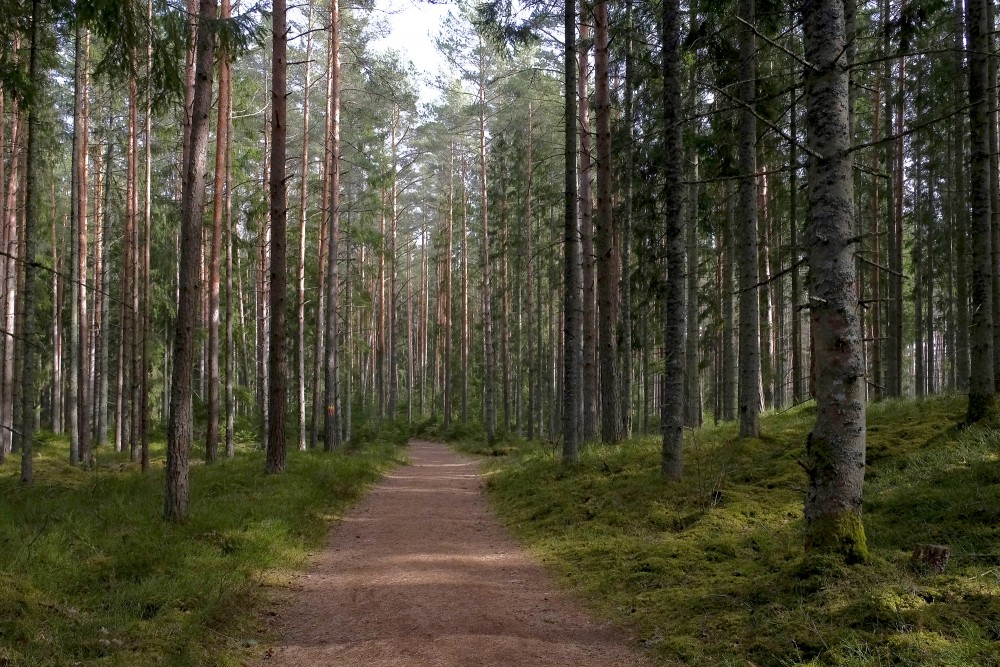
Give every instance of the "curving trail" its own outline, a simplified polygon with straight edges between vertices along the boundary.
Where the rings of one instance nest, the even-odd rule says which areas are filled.
[[[276,621],[280,639],[263,664],[268,667],[349,666],[518,666],[551,665],[607,667],[648,664],[627,639],[609,626],[595,621],[576,603],[557,589],[543,569],[532,560],[504,529],[482,495],[482,478],[475,460],[455,454],[442,444],[412,441],[409,452],[412,465],[397,469],[369,494],[331,533],[330,541]]]

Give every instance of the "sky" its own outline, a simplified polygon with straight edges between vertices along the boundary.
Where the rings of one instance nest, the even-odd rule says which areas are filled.
[[[444,60],[438,53],[434,45],[434,37],[438,31],[441,22],[451,7],[450,3],[435,0],[435,5],[422,0],[379,0],[377,6],[385,12],[390,30],[386,37],[375,41],[371,46],[376,50],[382,51],[393,48],[400,52],[414,64],[422,82],[420,86],[420,102],[425,103],[431,102],[437,95],[437,89],[427,85],[444,66]]]

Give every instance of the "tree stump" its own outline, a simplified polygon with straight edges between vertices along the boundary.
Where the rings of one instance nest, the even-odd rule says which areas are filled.
[[[922,574],[927,574],[931,573],[938,574],[945,572],[950,555],[950,548],[942,545],[917,545],[914,549],[911,558],[911,564],[914,570]]]

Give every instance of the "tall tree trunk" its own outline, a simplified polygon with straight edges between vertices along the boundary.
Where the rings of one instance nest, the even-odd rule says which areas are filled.
[[[988,56],[988,107],[990,183],[991,227],[991,265],[993,341],[993,361],[995,389],[1000,389],[1000,327],[995,325],[1000,321],[1000,157],[998,139],[998,100],[997,81],[998,65],[996,55],[996,41],[995,2],[988,2],[986,6],[987,12],[987,40],[986,45]]]
[[[236,403],[234,389],[235,361],[235,350],[233,315],[234,303],[233,259],[238,250],[235,243],[232,221],[232,171],[231,162],[233,137],[232,126],[232,107],[231,100],[227,106],[227,141],[225,149],[226,156],[224,181],[225,189],[225,215],[224,222],[226,255],[225,259],[226,273],[225,342],[225,389],[226,411],[226,457],[232,459],[235,455],[235,444],[234,439]],[[227,63],[227,74],[229,74],[229,68]],[[242,299],[239,304],[242,310]]]
[[[470,323],[469,292],[468,199],[466,165],[466,159],[463,155],[461,176],[462,190],[462,267],[461,285],[462,295],[462,346],[461,350],[462,362],[462,378],[461,419],[463,426],[468,424],[468,400],[470,357]],[[574,0],[565,0],[569,2]]]
[[[38,104],[31,104],[28,108],[27,157],[25,164],[25,208],[23,240],[24,256],[24,283],[21,299],[21,311],[24,315],[20,336],[26,341],[34,341],[36,328],[35,297],[37,292],[38,272],[36,257],[38,226],[38,193],[36,173],[39,164],[38,121]],[[19,345],[21,352],[21,402],[18,423],[16,427],[21,443],[21,481],[29,485],[33,479],[33,452],[35,427],[34,412],[36,401],[37,362],[35,344]],[[29,80],[37,90],[43,86],[43,76],[38,54],[42,37],[43,5],[42,0],[32,0],[32,11],[29,65]]]
[[[332,19],[327,40],[326,91],[324,122],[324,141],[323,186],[321,204],[321,220],[317,243],[318,249],[317,255],[318,293],[315,326],[313,365],[313,409],[309,448],[315,448],[318,444],[321,428],[325,429],[325,425],[321,427],[321,421],[325,419],[325,348],[327,295],[326,278],[327,266],[325,261],[329,221],[332,215],[331,200],[331,177],[333,166],[332,128],[333,118],[333,101],[334,33]],[[331,18],[335,8],[331,5]]]
[[[568,464],[577,463],[579,455],[582,393],[580,374],[583,360],[581,316],[581,263],[579,222],[577,217],[576,110],[576,21],[575,0],[565,0],[564,15],[565,39],[564,43],[565,53],[565,192],[564,227],[564,302],[565,312],[563,336],[565,345],[562,395],[563,421],[563,461]]]
[[[306,50],[304,76],[302,132],[301,177],[299,209],[298,247],[297,306],[296,374],[297,386],[298,448],[303,451],[306,449],[306,399],[305,300],[306,238],[308,211],[309,147],[309,102],[311,82],[312,32],[311,33],[313,5],[310,1],[306,24]]]
[[[205,459],[208,464],[218,459],[220,398],[219,393],[220,385],[219,368],[220,346],[220,305],[221,260],[223,229],[226,195],[228,184],[225,180],[227,156],[230,95],[230,66],[227,43],[223,40],[219,46],[218,60],[219,64],[219,91],[216,138],[215,173],[213,189],[213,220],[211,238],[209,273],[208,363],[208,421],[206,431],[206,442]],[[222,0],[221,20],[229,19],[230,9],[230,0]]]
[[[681,79],[682,75],[682,57],[680,39],[681,12],[678,0],[664,0],[662,11],[663,132],[664,166],[663,170],[664,226],[666,243],[667,279],[664,309],[664,388],[661,423],[662,432],[661,475],[672,481],[680,480],[683,469],[683,414],[685,307],[684,301],[685,281],[685,266],[682,201],[683,147],[681,122],[682,112]]]
[[[699,351],[700,333],[698,319],[698,268],[699,264],[698,241],[698,228],[699,168],[698,155],[695,151],[691,157],[692,182],[688,187],[688,219],[685,231],[686,257],[686,304],[684,421],[686,426],[693,427],[702,426],[702,401],[699,362]]]
[[[634,170],[634,108],[633,104],[634,66],[633,43],[634,33],[632,0],[625,0],[625,49],[623,105],[625,132],[624,192],[621,272],[621,313],[619,325],[621,329],[621,421],[623,438],[629,438],[632,434],[632,377],[633,369],[631,267],[631,254],[634,196],[633,198]]]
[[[595,270],[596,260],[593,213],[591,131],[588,86],[590,75],[589,57],[591,38],[590,22],[594,15],[587,0],[580,0],[578,65],[579,151],[578,205],[579,209],[583,292],[582,318],[583,342],[582,396],[583,402],[581,441],[590,441],[597,437],[598,404],[600,394],[598,388],[598,332]]]
[[[738,408],[741,437],[757,437],[760,431],[759,420],[761,397],[761,377],[759,327],[757,209],[756,142],[756,118],[752,110],[756,96],[756,49],[754,32],[747,24],[740,29],[740,101],[744,107],[741,112],[739,150],[739,167],[741,174],[739,185],[739,250],[738,254],[739,274],[739,387]],[[755,21],[755,0],[739,0],[739,14],[741,19],[751,26]]]
[[[970,376],[969,347],[968,262],[966,250],[968,219],[967,194],[965,184],[966,159],[964,125],[961,116],[956,116],[952,122],[953,161],[952,184],[955,193],[954,222],[956,264],[956,282],[955,291],[957,303],[956,312],[956,381],[959,392],[968,390]],[[963,0],[954,0],[954,55],[953,94],[956,104],[965,99],[962,82],[967,80],[964,63],[964,30]]]
[[[736,419],[737,391],[737,352],[733,297],[734,288],[735,240],[735,207],[731,181],[727,180],[725,184],[726,214],[723,223],[722,315],[723,319],[722,342],[722,418],[727,421]]]
[[[488,184],[486,142],[486,98],[485,63],[481,54],[479,68],[480,77],[479,86],[479,145],[480,175],[480,202],[482,221],[482,254],[483,324],[485,353],[484,360],[484,396],[485,422],[487,441],[492,444],[495,440],[496,432],[496,393],[494,335],[493,334],[491,278],[490,260]],[[480,55],[484,48],[482,37],[480,37]]]
[[[443,424],[446,432],[451,428],[453,413],[453,396],[452,343],[453,339],[452,322],[453,289],[452,285],[454,202],[455,142],[454,140],[450,141],[448,187],[448,209],[446,219],[445,255],[443,263],[444,278],[443,329],[439,335],[443,336]]]
[[[791,272],[791,305],[792,309],[791,340],[792,351],[791,356],[792,367],[793,403],[803,402],[806,398],[802,352],[802,334],[801,327],[802,317],[800,309],[802,302],[799,268],[795,267]],[[792,139],[789,143],[789,160],[791,167],[789,182],[789,214],[790,242],[793,264],[797,264],[802,254],[798,241],[799,228],[798,213],[798,166],[796,126],[797,118],[797,90],[794,86],[790,92],[790,135]]]
[[[525,301],[527,350],[527,369],[528,395],[525,431],[528,440],[532,440],[536,437],[535,426],[536,404],[538,396],[538,389],[536,385],[536,375],[539,370],[535,362],[535,336],[534,331],[535,321],[532,300],[534,294],[533,290],[535,263],[533,255],[532,198],[533,156],[533,110],[532,103],[528,102],[528,117],[525,180],[525,235],[525,288],[524,297]]]
[[[966,0],[966,24],[969,66],[970,138],[970,203],[972,212],[970,222],[970,236],[972,241],[971,264],[972,309],[970,333],[970,359],[971,363],[967,420],[971,423],[982,419],[993,408],[995,392],[993,366],[992,277],[991,244],[990,137],[988,99],[988,55],[990,27],[987,22],[987,0]]]
[[[149,348],[152,334],[152,309],[150,304],[152,225],[152,141],[153,89],[150,77],[153,69],[152,34],[152,0],[147,0],[147,31],[146,64],[147,77],[145,93],[144,143],[145,171],[144,216],[143,239],[141,263],[141,303],[140,356],[142,360],[139,393],[139,401],[141,449],[141,468],[143,472],[148,472],[150,460],[149,395],[149,384],[152,371],[152,360]]]
[[[287,185],[285,181],[287,142],[286,111],[287,101],[287,33],[285,0],[274,0],[272,19],[272,147],[270,167],[271,253],[270,278],[270,304],[271,322],[269,360],[270,387],[268,392],[269,420],[267,455],[265,470],[269,473],[279,473],[285,469],[286,437],[285,429],[287,382],[287,318],[285,308],[286,299]]]
[[[82,376],[82,353],[85,349],[80,306],[85,303],[85,297],[81,297],[82,279],[86,272],[86,258],[81,259],[81,241],[85,244],[86,232],[81,233],[81,227],[85,230],[87,212],[86,147],[88,143],[84,119],[87,93],[88,45],[86,30],[82,21],[78,21],[75,33],[74,100],[73,134],[71,174],[71,195],[70,322],[70,379],[68,387],[68,425],[70,433],[70,462],[75,465],[81,461],[81,429],[80,416],[82,386],[79,381]]]
[[[189,496],[188,478],[189,454],[193,436],[192,383],[197,320],[201,287],[199,283],[201,262],[201,218],[205,194],[205,167],[212,101],[212,85],[214,45],[210,22],[216,15],[216,0],[199,0],[195,89],[192,109],[191,142],[188,164],[184,165],[186,176],[182,192],[182,216],[179,297],[175,329],[166,468],[165,520],[180,521],[187,517]]]
[[[609,53],[609,20],[607,0],[602,0],[594,5],[595,28],[595,98],[597,129],[597,205],[596,240],[599,305],[600,312],[599,343],[601,414],[601,438],[604,443],[616,443],[622,439],[618,367],[619,260],[616,230],[612,215],[611,145],[611,107]]]
[[[867,555],[864,529],[860,519],[865,457],[865,376],[862,333],[857,308],[855,245],[853,226],[853,178],[850,152],[848,74],[844,6],[842,0],[810,0],[802,8],[806,60],[814,65],[806,74],[807,114],[807,141],[811,150],[809,187],[809,228],[807,238],[810,265],[809,282],[811,324],[817,405],[816,422],[807,443],[807,466],[809,481],[805,502],[806,550],[829,551],[843,555],[848,562],[863,560]]]
[[[324,425],[324,447],[328,452],[336,449],[340,441],[341,427],[338,410],[340,406],[338,354],[338,257],[340,206],[340,154],[341,150],[340,125],[341,82],[340,77],[340,23],[339,0],[331,0],[330,6],[331,18],[331,37],[332,61],[330,71],[330,88],[332,117],[331,124],[331,158],[329,174],[330,200],[328,243],[326,258],[326,294],[325,383],[325,395],[326,415]]]
[[[110,276],[106,266],[111,237],[111,222],[98,212],[97,223],[95,257],[95,281],[98,288],[99,306],[95,303],[95,317],[99,324],[95,333],[97,345],[96,357],[98,365],[95,382],[96,402],[96,446],[101,448],[107,445],[110,350]],[[112,153],[113,142],[109,140],[104,159],[105,174],[103,188],[100,194],[103,200],[102,209],[106,214],[110,209]]]
[[[52,404],[51,415],[51,426],[53,433],[59,434],[63,433],[63,385],[64,381],[63,366],[63,338],[62,311],[64,284],[62,277],[62,258],[59,254],[60,245],[58,239],[56,225],[56,215],[52,215],[51,235],[53,252],[52,263],[54,270],[52,274],[53,296],[52,312],[53,334],[53,371],[51,400]],[[3,160],[3,152],[2,137],[0,137],[0,164]],[[11,342],[13,341],[8,335],[2,336]]]

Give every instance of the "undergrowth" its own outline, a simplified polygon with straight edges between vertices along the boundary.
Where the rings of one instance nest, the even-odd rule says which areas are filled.
[[[123,454],[99,451],[97,470],[87,471],[69,465],[66,440],[50,438],[38,446],[34,485],[21,486],[16,463],[0,470],[0,666],[39,667],[62,665],[125,666],[164,665],[242,665],[240,654],[260,641],[259,615],[272,594],[261,583],[306,565],[310,551],[322,546],[330,523],[392,464],[401,461],[397,444],[368,435],[366,444],[347,454],[289,451],[286,473],[265,476],[261,451],[239,451],[237,457],[207,466],[194,462],[191,477],[191,516],[180,526],[163,523],[163,444],[154,444],[151,471],[144,475]]]
[[[965,411],[964,398],[954,396],[918,401],[887,401],[870,407],[864,517],[872,558],[868,564],[848,567],[829,557],[804,555],[802,508],[806,478],[798,462],[815,413],[810,405],[763,417],[761,439],[739,440],[732,422],[688,432],[685,481],[674,485],[659,478],[659,438],[638,438],[616,446],[589,445],[576,466],[564,467],[553,443],[510,442],[490,447],[465,443],[461,448],[486,454],[509,453],[490,460],[488,486],[497,508],[525,543],[600,612],[629,628],[661,665],[700,665],[999,665],[1000,653],[1000,432],[994,424],[958,430]],[[909,557],[916,544],[949,545],[952,557],[944,574],[918,574]]]

